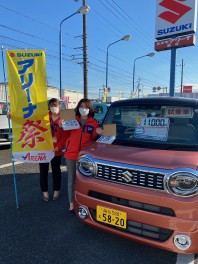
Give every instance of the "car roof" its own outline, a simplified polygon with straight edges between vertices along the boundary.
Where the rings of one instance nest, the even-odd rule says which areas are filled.
[[[110,106],[110,104],[109,103],[99,102],[94,102],[91,104],[96,105],[105,105]]]
[[[114,106],[121,106],[139,104],[148,104],[173,105],[177,105],[178,107],[179,103],[181,106],[190,106],[194,107],[198,106],[198,99],[193,98],[175,97],[151,97],[149,98],[140,98],[128,99],[116,101],[111,104],[112,108]]]

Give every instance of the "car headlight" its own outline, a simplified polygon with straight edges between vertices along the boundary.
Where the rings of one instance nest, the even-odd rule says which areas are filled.
[[[89,157],[83,156],[78,159],[78,169],[82,175],[89,177],[94,176],[96,172],[96,165],[92,159]]]
[[[183,171],[185,172],[179,171],[181,172],[176,172],[170,175],[167,175],[165,179],[165,184],[168,191],[169,192],[175,195],[185,197],[193,196],[198,194],[198,175],[195,173],[187,172],[189,171]]]

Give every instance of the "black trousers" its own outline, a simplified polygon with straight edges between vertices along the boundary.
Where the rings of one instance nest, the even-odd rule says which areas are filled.
[[[60,168],[61,162],[61,156],[56,156],[51,160],[51,164],[53,179],[53,190],[55,191],[59,191],[61,187],[61,172]],[[48,190],[48,179],[49,163],[39,163],[40,173],[40,183],[41,191],[43,192],[47,192]]]

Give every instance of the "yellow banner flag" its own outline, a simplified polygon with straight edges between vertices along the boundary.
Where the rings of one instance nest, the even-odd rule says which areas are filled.
[[[42,50],[10,50],[6,52],[6,56],[8,72],[8,83],[11,111],[12,130],[13,138],[13,146],[12,150],[14,159],[25,162],[36,163],[48,162],[54,157],[52,137],[48,112],[46,81],[46,69],[45,52]]]

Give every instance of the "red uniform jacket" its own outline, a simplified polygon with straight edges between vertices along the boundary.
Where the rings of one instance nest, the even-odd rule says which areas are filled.
[[[64,133],[63,129],[59,127],[60,117],[60,116],[54,121],[53,122],[52,115],[51,111],[49,111],[50,124],[51,128],[53,143],[55,149],[59,143],[60,144],[63,146],[64,138]],[[58,151],[55,152],[55,156],[61,156],[62,154],[62,148],[59,148]]]
[[[73,160],[77,160],[78,156],[80,150],[90,142],[94,140],[96,137],[97,136],[96,129],[98,126],[98,124],[96,120],[92,117],[88,117],[84,126],[84,128],[80,127],[81,128],[77,129],[65,131],[65,144],[66,150],[64,156],[65,158]],[[58,144],[58,149],[59,147],[62,149],[64,145],[64,144],[61,146],[62,141],[59,143]],[[76,119],[79,123],[80,124],[80,119],[77,115],[76,118]]]

